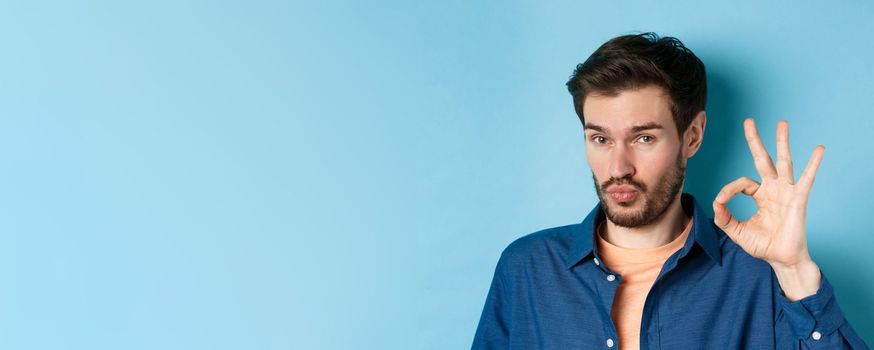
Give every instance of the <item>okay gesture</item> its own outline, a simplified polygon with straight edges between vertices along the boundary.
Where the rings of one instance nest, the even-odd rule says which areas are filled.
[[[816,293],[820,282],[820,271],[811,258],[807,247],[805,218],[809,195],[818,168],[823,158],[824,146],[820,145],[815,148],[803,172],[796,182],[790,152],[788,123],[782,119],[777,125],[777,159],[776,168],[759,135],[753,120],[749,118],[744,121],[745,136],[761,179],[761,184],[747,177],[742,177],[723,187],[713,202],[714,222],[737,244],[751,256],[765,260],[772,266],[786,296],[793,301]],[[757,212],[746,221],[738,221],[725,206],[731,198],[741,192],[753,198],[758,208]]]

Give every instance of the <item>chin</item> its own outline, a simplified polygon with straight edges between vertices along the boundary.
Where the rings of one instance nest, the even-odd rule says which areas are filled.
[[[616,208],[615,207],[611,210],[614,216],[625,217],[629,218],[632,217],[639,217],[642,213],[642,209],[628,206],[624,206]]]

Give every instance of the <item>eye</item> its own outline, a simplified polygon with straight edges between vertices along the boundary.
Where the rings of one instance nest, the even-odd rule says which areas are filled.
[[[651,143],[654,141],[654,137],[650,135],[643,135],[638,138],[639,141],[643,143]]]
[[[597,135],[592,137],[592,141],[597,144],[602,144],[606,143],[607,140],[606,137],[599,135]]]

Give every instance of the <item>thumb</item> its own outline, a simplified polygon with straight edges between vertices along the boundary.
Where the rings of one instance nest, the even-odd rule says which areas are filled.
[[[713,204],[714,216],[714,222],[717,226],[728,234],[730,238],[736,241],[736,236],[735,231],[738,226],[739,222],[730,212],[726,205],[718,201],[714,200]]]
[[[720,191],[713,203],[714,215],[714,223],[729,235],[731,239],[737,242],[740,234],[740,222],[731,214],[726,205],[729,200],[737,194],[742,193],[751,196],[758,190],[760,184],[747,177],[741,177],[724,186]]]

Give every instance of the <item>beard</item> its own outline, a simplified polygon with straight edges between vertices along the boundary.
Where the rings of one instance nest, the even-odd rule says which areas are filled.
[[[644,226],[654,222],[662,216],[682,188],[686,168],[682,163],[681,154],[678,152],[678,156],[672,167],[661,177],[655,181],[655,185],[651,191],[646,184],[632,179],[630,175],[622,178],[612,178],[600,185],[593,172],[593,178],[597,194],[606,217],[616,225],[630,228]],[[635,187],[639,194],[632,202],[626,202],[613,203],[611,197],[605,196],[607,188],[612,185],[626,185]]]

